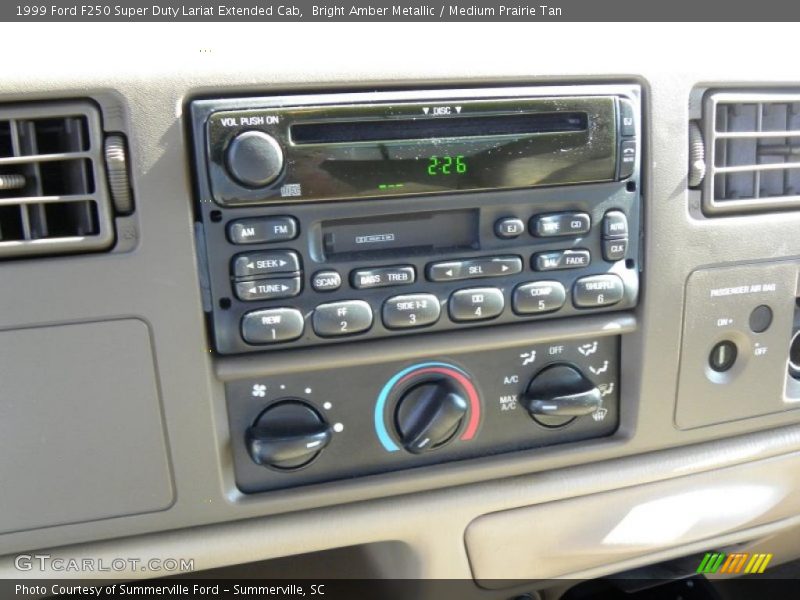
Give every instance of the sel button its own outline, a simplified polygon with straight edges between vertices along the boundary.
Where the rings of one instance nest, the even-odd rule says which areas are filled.
[[[451,295],[449,303],[450,315],[453,321],[468,321],[490,319],[499,316],[504,308],[504,298],[500,289],[494,288],[473,288],[456,291]]]
[[[313,317],[313,327],[316,334],[323,337],[350,335],[362,332],[371,328],[373,320],[373,315],[371,307],[367,302],[359,300],[353,300],[318,305],[315,310]]]
[[[292,308],[275,308],[271,309],[254,311],[246,313],[242,318],[241,329],[242,336],[245,341],[252,344],[267,344],[288,341],[300,338],[304,330],[304,320],[300,311]]]
[[[422,327],[435,323],[440,317],[440,307],[438,299],[434,294],[410,294],[389,298],[383,305],[382,314],[384,325],[389,329]]]
[[[585,277],[577,280],[573,289],[573,302],[576,308],[588,308],[606,306],[615,304],[623,298],[624,292],[624,285],[622,280],[619,276],[612,274],[604,274]]]
[[[520,314],[532,314],[550,312],[560,309],[565,303],[566,297],[566,290],[560,282],[554,281],[538,281],[520,285],[514,290],[512,301],[513,310]]]

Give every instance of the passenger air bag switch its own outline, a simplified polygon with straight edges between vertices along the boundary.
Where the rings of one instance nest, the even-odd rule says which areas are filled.
[[[736,344],[728,339],[715,344],[710,353],[709,358],[709,365],[715,372],[727,372],[734,364],[738,354],[738,350]]]

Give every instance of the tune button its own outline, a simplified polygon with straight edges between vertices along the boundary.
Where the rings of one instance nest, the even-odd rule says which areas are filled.
[[[624,295],[624,285],[622,279],[614,274],[601,274],[578,279],[573,288],[573,303],[576,308],[592,308],[612,305],[621,301]]]
[[[236,296],[242,301],[272,300],[292,297],[298,295],[301,290],[301,280],[299,276],[270,279],[240,281],[235,283]]]
[[[519,285],[514,291],[512,298],[512,309],[519,314],[533,314],[550,312],[558,310],[566,303],[566,291],[563,285],[557,281],[537,281]]]
[[[381,267],[366,269],[361,269],[353,271],[351,275],[351,283],[354,288],[359,289],[369,289],[381,287],[404,285],[414,283],[416,275],[415,268],[409,264],[403,266]]]
[[[389,298],[384,304],[382,310],[383,324],[390,329],[414,328],[431,325],[438,321],[441,309],[438,298],[432,294],[409,294]]]
[[[468,321],[483,320],[495,318],[503,312],[505,303],[502,291],[497,288],[486,287],[488,288],[473,288],[455,291],[451,296],[449,302],[449,308],[450,316],[453,321]]]
[[[316,334],[322,337],[331,337],[351,335],[369,330],[373,322],[373,315],[371,307],[367,302],[360,300],[351,300],[324,304],[317,306],[313,316],[313,328]]]
[[[293,308],[273,308],[269,309],[248,312],[242,317],[241,330],[242,336],[245,341],[252,344],[268,344],[294,340],[302,336],[304,329],[304,321],[302,313],[298,310]]]

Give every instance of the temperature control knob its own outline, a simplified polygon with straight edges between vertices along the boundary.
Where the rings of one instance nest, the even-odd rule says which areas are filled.
[[[525,395],[524,404],[531,416],[539,423],[548,427],[557,427],[565,425],[576,417],[590,414],[602,406],[602,397],[599,389],[575,367],[565,364],[556,364],[545,368],[532,379]]]
[[[330,426],[311,405],[299,400],[289,399],[277,402],[265,409],[246,432],[246,447],[253,461],[260,465],[285,470],[299,469],[311,463],[330,442],[332,435]]]
[[[284,163],[284,155],[280,145],[272,136],[260,131],[247,131],[239,134],[229,143],[226,154],[227,169],[232,177],[245,186],[253,188],[263,187],[274,181],[281,174]]]
[[[418,454],[434,450],[447,444],[456,434],[469,408],[467,401],[458,391],[445,380],[436,380],[423,382],[405,391],[398,402],[395,414],[395,421],[397,432],[405,449],[412,453]]]

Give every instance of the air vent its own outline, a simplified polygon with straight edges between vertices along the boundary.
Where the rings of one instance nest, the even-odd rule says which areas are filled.
[[[800,94],[772,93],[743,93],[717,92],[705,96],[703,134],[706,156],[706,172],[703,184],[703,204],[705,212],[711,214],[781,210],[800,207]]]
[[[0,107],[0,258],[91,251],[107,248],[113,243],[112,217],[103,160],[103,134],[98,110],[89,102],[65,102]]]

